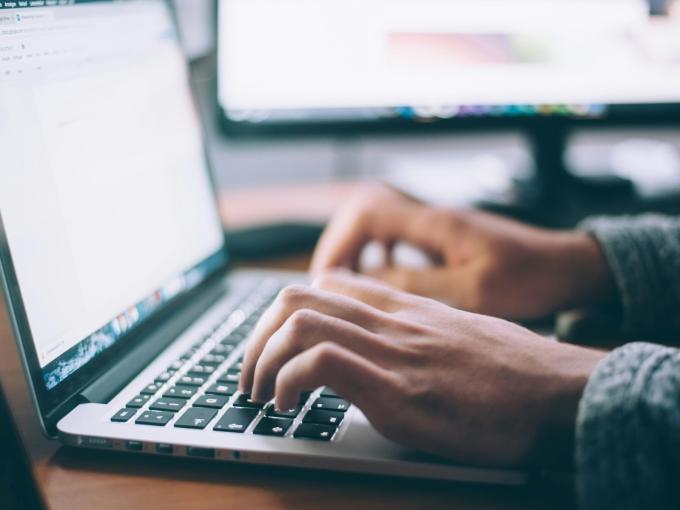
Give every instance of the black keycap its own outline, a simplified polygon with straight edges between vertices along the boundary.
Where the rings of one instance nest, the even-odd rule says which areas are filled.
[[[340,412],[326,411],[311,409],[305,416],[303,419],[303,423],[312,423],[328,425],[334,426],[338,426],[342,421],[344,417],[344,413]]]
[[[200,376],[184,376],[179,379],[178,383],[182,385],[193,386],[202,386],[206,382],[207,378]]]
[[[129,401],[126,406],[130,408],[140,408],[150,399],[150,395],[142,394],[141,394]]]
[[[302,393],[301,391],[299,402],[300,405],[304,405],[309,399],[309,398],[312,393],[312,391],[303,391]]]
[[[228,344],[226,345],[218,344],[211,350],[211,354],[220,355],[227,355],[231,353],[235,348],[235,346],[233,345]]]
[[[174,426],[181,428],[204,429],[217,413],[217,411],[213,409],[195,407],[187,410],[176,422]]]
[[[176,371],[180,369],[184,365],[184,361],[180,360],[177,360],[173,362],[168,369],[168,370],[172,370]]]
[[[156,393],[157,392],[161,385],[153,383],[148,385],[141,391],[142,394],[147,395],[152,395]]]
[[[336,392],[332,388],[326,387],[324,388],[323,388],[320,394],[322,397],[341,398],[343,398]]]
[[[177,385],[170,388],[165,392],[163,396],[166,397],[185,399],[191,398],[197,391],[197,387],[191,386]]]
[[[292,424],[294,420],[283,418],[276,418],[264,417],[256,426],[253,432],[260,435],[280,436],[284,436],[286,432]]]
[[[211,365],[206,365],[196,364],[188,371],[188,375],[193,376],[207,376],[211,375],[214,371],[215,367]]]
[[[183,399],[169,398],[164,397],[155,401],[150,407],[151,410],[162,411],[170,411],[175,412],[179,410],[185,406],[187,401]]]
[[[238,371],[239,373],[242,371],[243,365],[243,360],[241,357],[240,359],[236,361],[236,362],[230,370],[234,370],[234,372]]]
[[[312,405],[312,409],[332,411],[346,412],[349,408],[349,403],[343,399],[339,398],[323,397],[319,397]]]
[[[175,372],[171,370],[169,370],[160,374],[156,377],[155,382],[159,384],[162,384],[166,382],[170,379],[171,379]]]
[[[254,420],[258,413],[258,409],[236,408],[230,408],[217,423],[213,429],[217,431],[232,432],[241,433],[245,431],[250,423]]]
[[[301,423],[293,434],[293,437],[311,439],[323,441],[330,441],[336,431],[336,427],[325,425],[306,423]]]
[[[116,414],[112,416],[111,421],[114,422],[126,422],[135,415],[136,411],[135,409],[128,408],[124,408],[119,410]]]
[[[277,410],[274,406],[270,406],[267,410],[267,416],[272,417],[292,418],[296,417],[299,413],[302,407],[299,406],[292,409],[286,410]]]
[[[206,407],[210,408],[221,409],[228,401],[230,397],[224,396],[210,394],[212,395],[203,395],[193,402],[193,405],[199,407]]]
[[[208,365],[216,367],[223,363],[228,358],[222,354],[207,354],[201,359],[200,364],[204,365]]]
[[[219,377],[219,382],[236,383],[239,381],[241,374],[241,370],[232,368],[230,368],[223,374]]]
[[[233,406],[235,407],[239,407],[259,409],[263,408],[265,404],[263,403],[259,403],[255,402],[250,399],[250,394],[242,394],[234,401]]]
[[[209,387],[206,391],[207,394],[221,395],[226,396],[230,396],[234,394],[237,390],[237,385],[233,383],[219,383]]]
[[[139,416],[135,422],[137,424],[151,425],[158,426],[163,426],[166,424],[174,417],[174,413],[170,412],[160,411],[146,411]]]

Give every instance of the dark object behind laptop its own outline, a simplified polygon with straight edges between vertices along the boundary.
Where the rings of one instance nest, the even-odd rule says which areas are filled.
[[[11,416],[8,404],[1,386],[0,389],[0,506],[5,510],[29,510],[46,508],[41,497],[31,469],[29,460]]]

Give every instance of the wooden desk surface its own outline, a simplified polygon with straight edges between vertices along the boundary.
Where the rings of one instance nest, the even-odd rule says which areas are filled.
[[[569,481],[546,481],[522,488],[491,487],[302,470],[175,459],[111,452],[89,451],[65,447],[43,437],[30,400],[10,329],[4,304],[0,297],[0,375],[14,416],[31,456],[36,477],[50,507],[57,510],[99,509],[237,509],[340,509],[451,509],[472,510],[511,509],[575,509]],[[305,268],[306,257],[274,261],[266,265],[298,269]]]

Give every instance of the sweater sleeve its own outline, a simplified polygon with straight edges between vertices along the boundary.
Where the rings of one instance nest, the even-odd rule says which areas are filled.
[[[670,510],[680,508],[680,406],[680,351],[647,343],[632,343],[615,350],[602,360],[588,381],[579,406],[576,434],[576,461],[578,490],[582,510],[619,509]]]
[[[599,242],[618,289],[622,320],[620,333],[632,338],[663,339],[674,337],[680,339],[680,252],[680,219],[657,215],[645,215],[637,217],[599,218],[588,220],[579,227],[588,232]]]

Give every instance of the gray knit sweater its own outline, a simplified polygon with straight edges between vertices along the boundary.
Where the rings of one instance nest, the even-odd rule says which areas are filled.
[[[615,509],[648,510],[680,508],[680,350],[636,341],[612,351],[598,366],[590,378],[579,406],[576,436],[576,461],[579,496],[583,510]],[[582,227],[591,233],[600,243],[618,288],[622,315],[621,328],[628,338],[648,342],[675,337],[680,342],[680,219],[647,215],[636,218],[598,219],[586,222]]]

